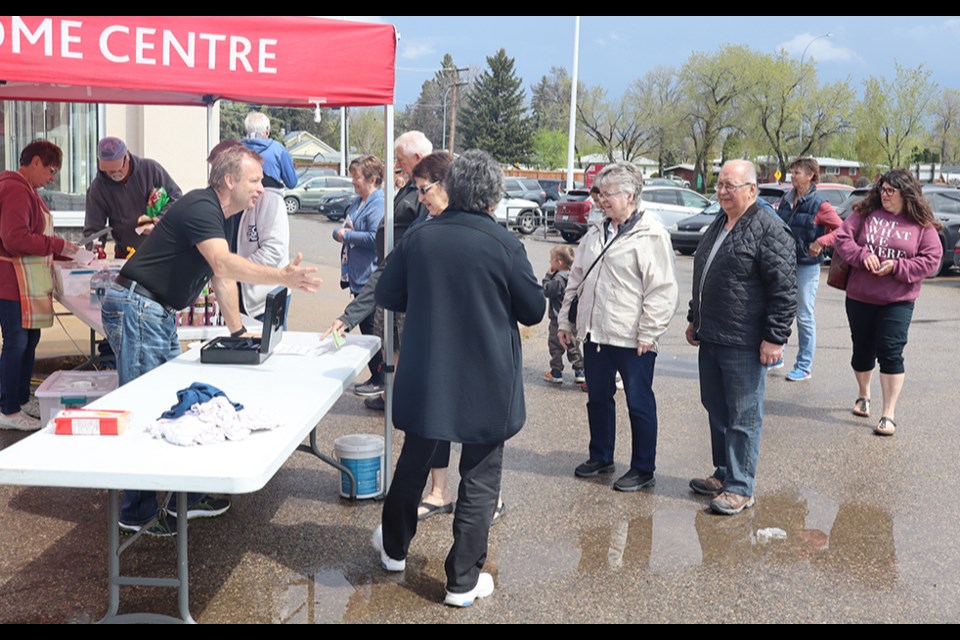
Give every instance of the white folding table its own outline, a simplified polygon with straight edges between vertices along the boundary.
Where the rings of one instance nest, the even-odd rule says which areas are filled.
[[[90,328],[90,357],[77,368],[84,368],[91,365],[97,361],[96,344],[96,335],[105,336],[102,324],[100,306],[92,304],[88,295],[67,296],[55,293],[55,299],[66,309]],[[182,341],[206,340],[216,337],[230,335],[227,326],[197,326],[185,325],[177,328],[178,337]],[[251,318],[243,316],[244,326],[253,331],[258,331],[260,324]]]
[[[120,585],[176,586],[182,622],[193,622],[189,609],[187,539],[187,518],[178,518],[178,577],[174,579],[120,576],[119,556],[140,534],[119,545],[119,491],[126,489],[176,492],[178,513],[186,513],[187,492],[239,494],[260,490],[296,449],[306,450],[318,455],[315,427],[381,345],[378,337],[349,335],[343,348],[335,351],[327,338],[321,355],[273,355],[257,366],[200,364],[199,349],[193,349],[92,403],[89,408],[122,409],[133,411],[132,429],[121,436],[58,436],[44,429],[0,452],[0,484],[108,489],[108,542],[109,604],[104,622],[152,622],[177,620],[160,614],[142,613],[118,615]],[[233,402],[272,413],[284,425],[273,431],[255,433],[245,440],[183,448],[149,436],[145,428],[176,402],[176,392],[195,382],[205,382],[223,390]],[[319,334],[286,332],[281,345],[307,347],[319,345]],[[309,435],[311,446],[300,446]]]

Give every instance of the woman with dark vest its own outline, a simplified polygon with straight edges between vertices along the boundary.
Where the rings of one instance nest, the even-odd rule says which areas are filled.
[[[832,205],[817,193],[816,185],[819,180],[819,165],[814,158],[805,157],[796,159],[790,166],[793,187],[782,199],[778,208],[778,214],[789,226],[795,239],[797,260],[797,283],[798,301],[797,308],[798,352],[794,367],[786,376],[787,381],[802,381],[811,379],[812,362],[816,346],[815,300],[820,279],[820,266],[823,260],[822,248],[833,246],[835,232],[842,222]]]

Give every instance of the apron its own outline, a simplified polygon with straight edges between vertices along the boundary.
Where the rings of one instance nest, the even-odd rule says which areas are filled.
[[[17,277],[21,307],[21,326],[25,329],[37,329],[48,328],[53,325],[53,303],[52,299],[53,283],[53,255],[39,256],[1,257],[0,258],[12,263]],[[45,223],[43,235],[53,236],[53,219],[44,202],[42,212]]]

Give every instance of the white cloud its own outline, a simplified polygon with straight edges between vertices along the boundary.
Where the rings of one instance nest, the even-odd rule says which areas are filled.
[[[416,59],[435,54],[436,50],[432,45],[426,42],[414,42],[404,43],[401,39],[400,57],[409,60]]]
[[[830,38],[808,33],[801,33],[787,41],[780,43],[778,47],[799,58],[806,51],[805,59],[814,58],[819,62],[832,61],[852,61],[858,58],[855,52],[851,49],[834,44]]]

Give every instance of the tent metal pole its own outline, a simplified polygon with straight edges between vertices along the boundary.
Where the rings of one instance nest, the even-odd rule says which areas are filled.
[[[385,401],[384,448],[384,496],[389,490],[393,475],[392,463],[393,441],[392,419],[393,371],[395,363],[393,339],[393,312],[385,309],[383,339],[384,361],[386,366],[384,378]],[[394,151],[394,105],[384,105],[385,174],[385,190],[384,255],[389,255],[394,245],[394,197],[395,186],[393,169],[395,162]]]

